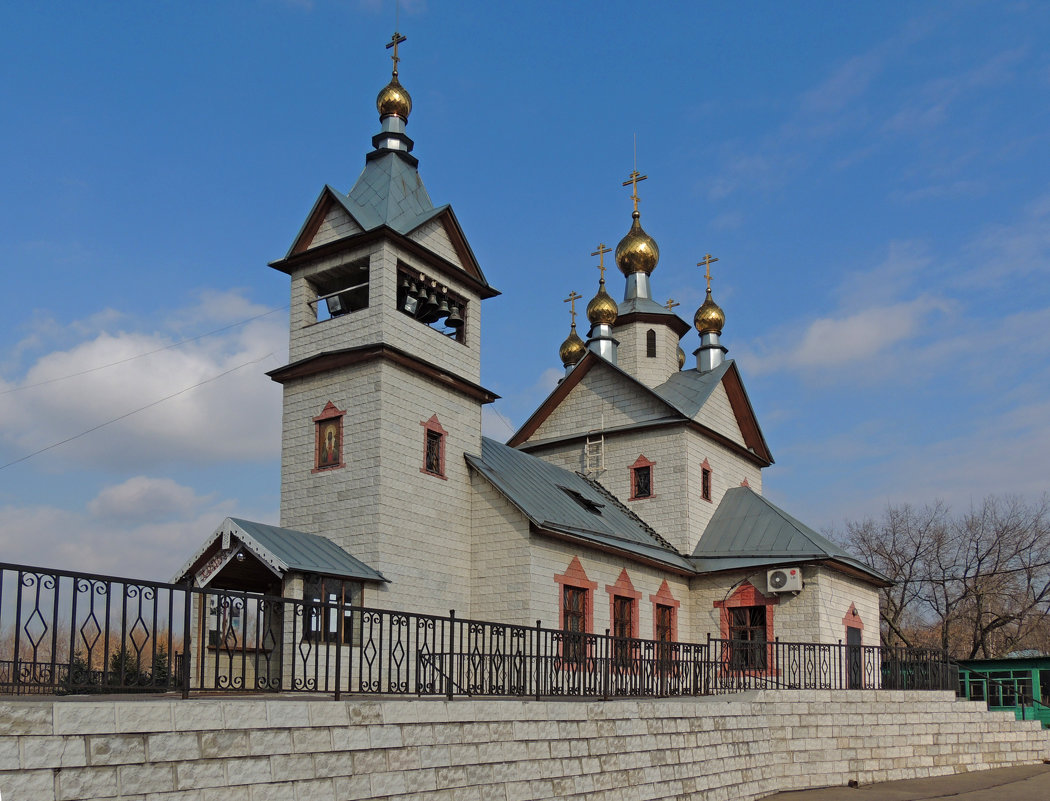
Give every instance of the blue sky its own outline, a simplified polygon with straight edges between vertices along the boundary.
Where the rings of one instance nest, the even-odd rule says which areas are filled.
[[[494,408],[513,426],[523,422],[561,373],[556,350],[568,332],[567,293],[594,294],[596,244],[615,245],[630,224],[629,175],[636,136],[643,224],[662,249],[652,281],[657,300],[674,297],[688,320],[703,298],[699,258],[716,254],[714,294],[728,315],[723,341],[737,360],[777,464],[766,471],[765,494],[818,529],[877,512],[888,503],[942,500],[961,508],[989,493],[1043,494],[1050,466],[1050,6],[1040,3],[495,3],[443,3],[403,2],[401,79],[415,100],[408,131],[434,203],[451,202],[498,297],[484,303],[483,383],[503,397]],[[166,578],[227,514],[277,520],[280,389],[263,375],[287,359],[287,277],[265,266],[285,252],[322,186],[352,187],[378,125],[373,98],[389,78],[393,2],[7,3],[0,11],[6,49],[0,65],[0,239],[6,289],[0,296],[0,465],[148,405],[152,407],[0,470],[0,559]],[[500,416],[488,414],[486,431],[506,436]]]

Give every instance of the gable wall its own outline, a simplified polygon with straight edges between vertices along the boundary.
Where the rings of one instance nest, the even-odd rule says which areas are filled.
[[[694,418],[698,422],[727,437],[737,444],[744,445],[744,440],[724,386],[720,381],[710,395],[704,405]]]
[[[343,207],[333,202],[331,207],[326,214],[322,222],[307,248],[313,248],[355,233],[364,231],[351,217]]]
[[[462,269],[464,266],[450,239],[443,223],[438,219],[432,219],[408,234],[408,238],[412,239],[443,258]]]
[[[532,435],[528,441],[582,433],[603,428],[609,428],[666,417],[672,414],[671,410],[658,399],[650,397],[624,377],[597,364],[583,378]]]

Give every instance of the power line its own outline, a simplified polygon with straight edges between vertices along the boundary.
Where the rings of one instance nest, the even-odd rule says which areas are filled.
[[[80,376],[122,364],[211,336],[251,322],[279,311],[282,311],[290,307],[286,306],[272,308],[265,312],[229,325],[146,352],[63,376],[52,378],[32,384],[15,387],[0,391],[0,396],[24,390],[38,387]]]
[[[82,432],[42,448],[1,466],[1,470],[22,462],[42,453],[72,441],[126,418],[204,385],[219,379],[242,368],[262,361],[274,355],[272,352],[260,358],[248,361],[217,375],[143,406],[106,421]]]

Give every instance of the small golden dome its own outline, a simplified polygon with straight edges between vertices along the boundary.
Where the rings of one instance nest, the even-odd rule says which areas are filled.
[[[559,354],[564,367],[568,367],[577,364],[587,352],[586,343],[577,335],[575,323],[572,323],[570,334],[560,347]]]
[[[601,324],[612,325],[616,320],[618,313],[618,303],[606,292],[604,279],[601,279],[597,293],[587,306],[587,316],[592,326]]]
[[[677,357],[678,367],[680,371],[685,367],[686,355],[683,349],[679,345],[677,348]]]
[[[721,308],[713,301],[710,289],[708,287],[705,300],[694,316],[694,326],[700,334],[711,333],[721,334],[725,321],[725,315]]]
[[[390,83],[381,90],[377,97],[376,105],[381,119],[387,116],[397,116],[406,121],[411,111],[412,102],[409,94],[400,83],[395,72]]]
[[[618,267],[625,276],[641,272],[650,275],[657,265],[659,258],[659,249],[654,239],[644,231],[640,224],[640,214],[636,209],[633,213],[633,222],[630,230],[619,243],[615,252],[615,259]]]

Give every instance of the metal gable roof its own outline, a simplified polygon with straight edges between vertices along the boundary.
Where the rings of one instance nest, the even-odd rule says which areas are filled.
[[[682,370],[674,374],[666,381],[653,389],[658,396],[689,419],[693,419],[701,409],[732,364],[732,360],[725,360],[715,369],[703,372],[693,369]]]
[[[281,527],[228,517],[181,570],[175,581],[180,581],[193,570],[195,564],[213,542],[227,532],[272,569],[282,575],[289,571],[311,573],[367,581],[386,582],[382,574],[354,557],[330,540],[324,537]]]
[[[804,560],[831,559],[848,564],[880,580],[887,581],[886,577],[861,562],[837,545],[747,487],[735,487],[726,492],[692,554],[691,561],[700,572]]]
[[[666,563],[679,569],[693,571],[688,562],[639,517],[628,509],[601,485],[582,476],[515,449],[482,437],[482,456],[468,456],[467,461],[537,527],[571,535]]]

